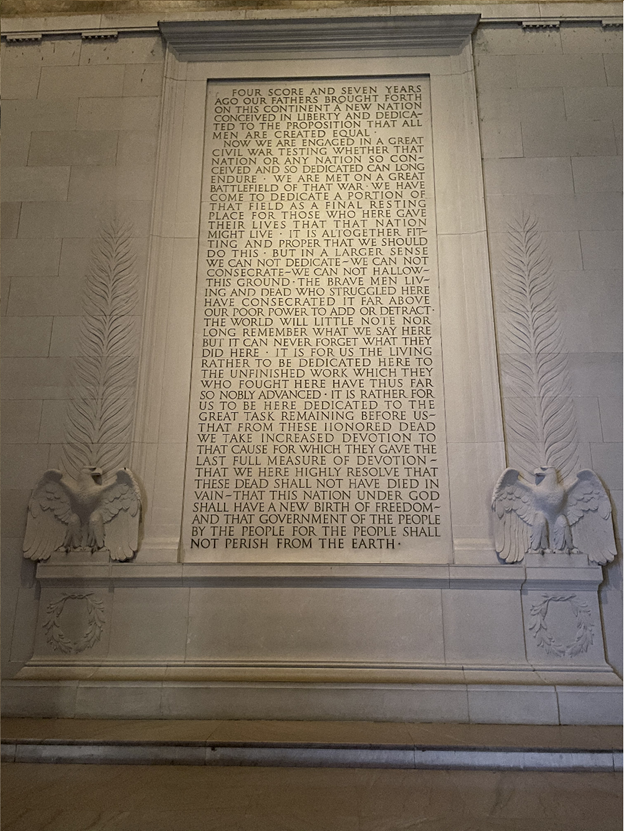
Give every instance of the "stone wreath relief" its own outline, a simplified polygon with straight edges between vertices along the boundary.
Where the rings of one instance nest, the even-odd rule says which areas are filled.
[[[60,651],[66,654],[77,654],[93,647],[100,640],[105,622],[103,601],[93,596],[91,592],[81,594],[77,593],[64,594],[58,599],[49,603],[46,610],[46,618],[43,625],[47,641],[55,651]],[[83,635],[76,642],[68,638],[60,624],[59,620],[68,600],[85,601],[87,608],[87,627]]]
[[[593,642],[594,632],[594,625],[591,619],[591,612],[587,603],[579,601],[575,594],[566,594],[550,595],[544,594],[541,602],[531,606],[529,628],[537,643],[541,647],[549,654],[559,657],[573,657],[587,651]],[[548,628],[546,620],[549,606],[552,602],[556,603],[561,602],[569,603],[576,620],[576,636],[571,643],[565,644],[557,641]]]

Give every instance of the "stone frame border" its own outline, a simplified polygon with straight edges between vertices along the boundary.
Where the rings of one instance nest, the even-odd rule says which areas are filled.
[[[311,78],[427,75],[431,82],[434,168],[443,341],[443,356],[454,563],[497,565],[489,531],[489,491],[504,463],[504,447],[488,253],[477,106],[471,41],[455,56],[369,57],[369,43],[360,58],[327,59],[301,48],[298,62],[279,60],[178,61],[171,48],[167,50],[145,316],[145,324],[132,465],[146,485],[148,500],[144,541],[138,560],[177,563],[182,503],[182,483],[190,378],[192,332],[183,332],[184,322],[193,319],[207,81],[228,78]],[[306,24],[306,19],[292,18],[285,32]],[[383,27],[377,27],[382,47],[388,49]],[[452,28],[455,15],[437,16]],[[179,366],[189,366],[189,377],[180,378]],[[227,21],[230,27],[245,22]]]

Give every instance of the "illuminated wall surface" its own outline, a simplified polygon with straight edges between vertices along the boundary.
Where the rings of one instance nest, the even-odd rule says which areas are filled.
[[[621,620],[620,520],[621,514],[621,31],[616,4],[602,3],[476,7],[409,6],[260,11],[121,14],[6,19],[3,29],[3,287],[2,524],[4,709],[14,715],[174,717],[357,718],[545,723],[613,723],[620,714]]]

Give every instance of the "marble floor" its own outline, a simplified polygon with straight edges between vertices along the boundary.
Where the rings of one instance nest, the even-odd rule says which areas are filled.
[[[43,764],[9,764],[3,766],[2,831],[296,831],[620,831],[622,827],[621,773],[601,773],[450,770],[389,770],[293,768]],[[133,742],[180,741],[315,743],[383,744],[388,746],[415,743],[442,746],[468,746],[494,749],[506,747],[616,749],[622,746],[622,728],[603,726],[474,725],[355,722],[309,722],[26,719],[2,719],[2,739],[128,741]]]
[[[620,831],[622,827],[621,775],[613,773],[580,773],[404,770],[232,768],[148,766],[12,764],[3,766],[2,831],[235,831]]]

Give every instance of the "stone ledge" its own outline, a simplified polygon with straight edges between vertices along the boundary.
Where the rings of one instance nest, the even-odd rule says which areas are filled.
[[[602,567],[589,563],[586,556],[577,555],[571,560],[560,555],[547,555],[511,565],[497,564],[492,551],[493,565],[423,564],[388,564],[384,565],[301,563],[165,563],[134,562],[124,563],[103,562],[67,563],[51,561],[37,564],[37,579],[44,585],[155,585],[172,586],[247,585],[319,586],[403,587],[452,588],[497,588],[518,589],[524,584],[530,584],[532,588],[545,588],[554,585],[567,588],[590,589],[597,587],[603,580]]]
[[[83,659],[79,665],[69,663],[65,657],[41,661],[31,660],[13,680],[21,682],[39,682],[62,681],[130,683],[134,682],[219,684],[226,683],[298,684],[305,685],[327,684],[437,685],[469,685],[477,689],[485,685],[495,685],[508,690],[510,685],[543,686],[620,687],[622,682],[609,667],[533,667],[529,665],[491,666],[458,666],[449,664],[442,666],[358,663],[238,661],[211,661],[188,663],[170,661],[159,665],[154,662],[100,660],[88,662]]]
[[[620,724],[622,717],[622,689],[615,686],[597,686],[594,678],[592,686],[504,684],[428,683],[387,683],[253,682],[249,681],[217,682],[183,681],[25,680],[3,682],[3,715],[14,717],[34,716],[45,718],[255,719],[354,720],[413,721],[494,724],[579,724]]]
[[[14,739],[2,741],[2,761],[6,763],[189,765],[224,766],[345,767],[418,769],[539,770],[611,772],[621,769],[621,753],[610,750],[512,748],[450,747],[396,744],[368,745],[342,743],[270,742],[212,742],[65,740]]]

